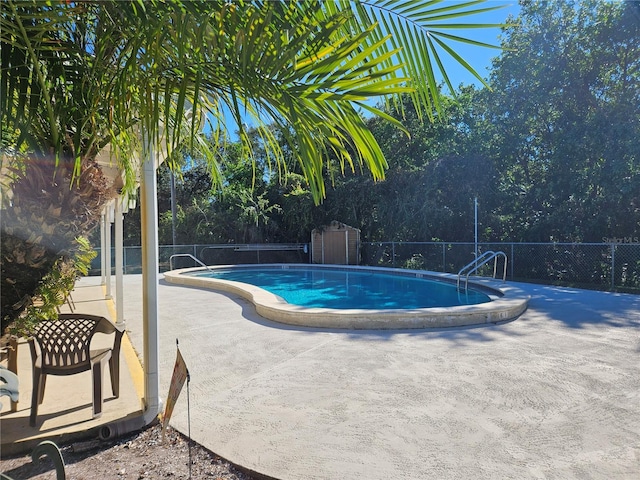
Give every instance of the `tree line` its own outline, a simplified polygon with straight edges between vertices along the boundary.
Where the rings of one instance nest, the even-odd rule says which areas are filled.
[[[487,87],[460,86],[455,97],[444,95],[433,122],[425,122],[408,96],[379,107],[406,127],[409,135],[378,116],[364,119],[388,160],[386,178],[381,182],[357,167],[353,170],[338,158],[330,158],[325,169],[326,198],[316,206],[309,185],[294,158],[289,132],[272,125],[273,138],[278,139],[285,161],[277,169],[254,130],[252,160],[232,141],[221,153],[222,185],[213,188],[207,164],[186,155],[176,183],[177,217],[172,221],[168,168],[159,173],[160,243],[171,244],[174,224],[177,244],[280,242],[308,242],[311,230],[337,220],[361,229],[364,241],[471,241],[474,237],[474,198],[479,200],[479,241],[576,242],[600,242],[607,238],[638,237],[640,230],[640,7],[638,2],[604,2],[591,0],[576,2],[521,2],[521,13],[503,30],[501,55],[494,59]],[[128,244],[139,244],[139,230],[135,213],[127,215],[125,230]]]

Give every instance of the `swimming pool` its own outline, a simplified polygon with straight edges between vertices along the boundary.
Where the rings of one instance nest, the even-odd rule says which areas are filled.
[[[193,273],[197,276],[244,283],[257,286],[281,297],[290,304],[314,308],[351,309],[409,309],[469,305],[490,302],[490,297],[485,293],[472,289],[462,293],[458,291],[455,285],[422,277],[384,273],[373,271],[354,271],[350,269],[320,269],[293,267],[285,268],[261,267],[222,269]]]
[[[514,319],[526,309],[529,297],[517,287],[489,279],[477,279],[470,283],[470,295],[457,293],[454,276],[432,272],[374,267],[352,267],[298,264],[276,264],[267,266],[261,265],[242,265],[184,269],[165,272],[164,277],[168,283],[192,286],[236,294],[251,301],[260,315],[271,320],[292,325],[325,328],[372,329],[390,329],[448,327],[500,322]],[[429,304],[428,295],[389,286],[398,280],[402,284],[428,285],[432,290],[447,291],[447,295],[435,295],[449,301],[455,296],[455,304]],[[370,281],[378,285],[379,289],[391,291],[390,295],[375,294],[372,303],[364,303],[366,295],[360,293],[364,277],[371,277]],[[322,279],[315,287],[302,287],[303,279]],[[315,297],[324,297],[325,304],[320,307],[318,303],[301,304]],[[337,275],[342,278],[342,284],[327,283]],[[345,304],[345,297],[357,299],[355,303]],[[297,298],[297,304],[286,300],[292,295]],[[248,279],[255,283],[263,282],[263,286],[246,283]],[[275,293],[264,288],[281,288]],[[319,295],[312,295],[312,290],[318,290]],[[421,299],[419,303],[412,303],[416,298]]]

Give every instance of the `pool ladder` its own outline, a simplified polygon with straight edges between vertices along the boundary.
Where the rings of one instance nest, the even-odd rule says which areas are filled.
[[[499,256],[504,257],[503,282],[506,281],[507,265],[507,257],[505,253],[501,251],[496,252],[492,251],[487,251],[462,268],[458,273],[457,286],[458,291],[460,291],[461,276],[465,275],[465,282],[464,291],[467,292],[468,283],[468,279],[471,274],[479,270],[480,268],[493,259],[494,261],[493,278],[496,278],[497,266],[497,260]]]
[[[169,266],[170,270],[173,270],[172,260],[177,257],[188,257],[190,258],[200,265],[204,267],[208,270],[212,270],[212,269],[196,257],[190,254],[189,254],[183,253],[185,254],[173,254],[169,259]]]

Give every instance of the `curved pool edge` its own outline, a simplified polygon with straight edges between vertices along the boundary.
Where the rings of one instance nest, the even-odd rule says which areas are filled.
[[[236,294],[252,302],[258,314],[275,322],[302,327],[361,330],[386,329],[418,329],[455,327],[507,322],[515,319],[527,309],[530,296],[514,285],[487,278],[474,278],[469,282],[469,286],[489,294],[492,298],[491,302],[466,306],[381,310],[359,309],[342,310],[325,308],[309,308],[289,304],[280,297],[256,286],[239,282],[186,275],[182,274],[206,270],[201,267],[166,271],[163,276],[168,283],[202,288]],[[289,264],[261,265],[225,265],[208,267],[212,269],[262,267],[277,268],[308,267],[315,268],[334,268],[375,271],[413,276],[444,281],[455,284],[457,275],[435,272],[379,267],[369,267],[330,265]]]

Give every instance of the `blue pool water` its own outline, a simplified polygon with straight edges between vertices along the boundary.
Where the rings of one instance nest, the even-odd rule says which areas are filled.
[[[469,289],[467,293],[458,292],[455,285],[428,279],[383,273],[378,271],[352,271],[338,269],[288,268],[240,268],[236,269],[224,269],[197,273],[197,275],[255,285],[283,298],[288,303],[301,306],[340,309],[409,309],[469,305],[489,302],[490,298],[486,294]]]

